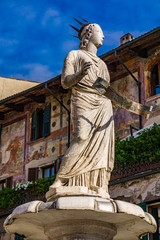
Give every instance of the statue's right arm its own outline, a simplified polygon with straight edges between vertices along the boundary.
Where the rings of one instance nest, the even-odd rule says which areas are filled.
[[[76,65],[75,57],[73,53],[73,51],[71,51],[67,56],[65,59],[63,66],[61,78],[61,83],[63,88],[66,89],[70,88],[77,84],[87,73],[89,68],[90,68],[91,64],[92,63],[87,62],[85,63],[80,71],[76,72],[75,71],[75,63]]]

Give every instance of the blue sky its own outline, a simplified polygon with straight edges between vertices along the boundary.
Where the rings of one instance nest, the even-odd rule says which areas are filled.
[[[73,20],[73,16],[77,18],[82,17],[93,23],[98,23],[104,32],[105,37],[103,46],[98,51],[98,56],[118,46],[120,37],[124,34],[128,32],[132,33],[135,38],[160,25],[160,0],[85,0],[30,0],[0,0],[0,14],[1,18],[0,25],[0,76],[17,78],[43,82],[60,74],[65,56],[71,49],[78,49],[79,40],[70,35],[77,33],[67,25],[71,24],[79,28],[79,25]]]

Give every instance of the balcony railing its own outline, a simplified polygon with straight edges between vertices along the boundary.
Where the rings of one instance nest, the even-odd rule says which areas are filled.
[[[122,181],[122,179],[129,178],[138,178],[141,176],[149,175],[160,171],[160,158],[156,159],[151,162],[149,160],[141,161],[142,162],[138,161],[136,162],[131,164],[131,165],[126,166],[125,167],[123,163],[117,161],[115,164],[115,167],[111,175],[111,185],[112,183],[113,182]]]

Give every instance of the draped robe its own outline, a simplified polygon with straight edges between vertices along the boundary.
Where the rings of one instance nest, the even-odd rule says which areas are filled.
[[[73,127],[73,139],[69,148],[63,158],[60,169],[58,173],[59,178],[66,180],[70,186],[84,186],[95,185],[101,187],[105,184],[107,179],[109,180],[110,172],[112,171],[114,162],[114,127],[112,106],[111,101],[97,91],[93,86],[93,84],[96,80],[99,77],[103,78],[109,85],[110,81],[109,73],[106,64],[99,58],[95,55],[84,50],[79,50],[75,51],[71,51],[67,56],[64,62],[61,81],[62,86],[64,87],[65,77],[69,75],[74,75],[82,69],[84,63],[88,62],[92,63],[87,75],[86,75],[76,84],[72,86],[71,105],[71,116]]]

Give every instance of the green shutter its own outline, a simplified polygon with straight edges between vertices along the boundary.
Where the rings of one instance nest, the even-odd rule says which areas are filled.
[[[2,128],[2,124],[0,124],[0,143],[1,145],[1,140]]]
[[[38,123],[38,109],[37,109],[33,112],[32,116],[31,129],[31,141],[36,140],[37,139],[37,135]]]
[[[144,210],[142,211],[146,212],[147,211],[146,204],[145,202],[137,204]]]
[[[137,204],[143,209],[144,212],[148,211],[147,210],[146,203],[144,202],[142,203]],[[147,235],[143,237],[142,238],[141,240],[148,240],[148,236]]]
[[[15,234],[14,239],[15,240],[23,240],[25,239],[21,236],[17,234]]]
[[[51,104],[47,104],[49,105],[46,105],[44,112],[43,119],[43,137],[49,136],[50,134],[50,128],[51,114]]]
[[[153,234],[153,240],[158,240],[159,238],[159,227],[158,214],[158,208],[156,207],[157,208],[152,208],[152,215],[155,219],[157,224],[157,229],[156,233]]]

